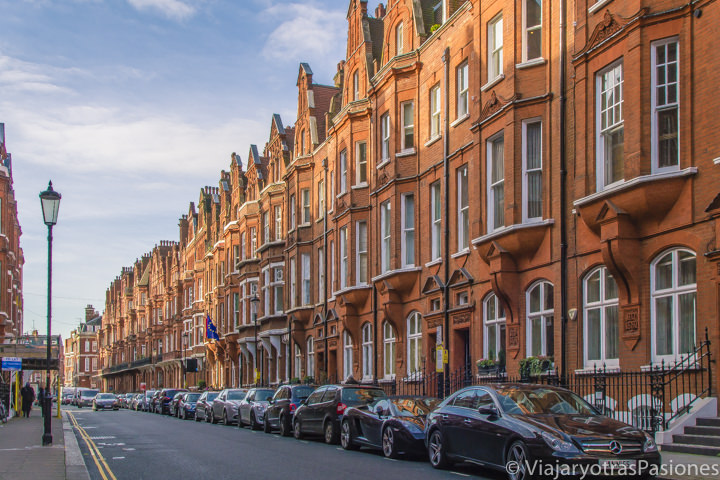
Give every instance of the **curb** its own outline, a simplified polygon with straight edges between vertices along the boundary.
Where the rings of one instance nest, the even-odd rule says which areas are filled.
[[[65,451],[66,479],[71,480],[89,480],[90,478],[88,470],[86,466],[72,426],[64,413],[62,417]]]

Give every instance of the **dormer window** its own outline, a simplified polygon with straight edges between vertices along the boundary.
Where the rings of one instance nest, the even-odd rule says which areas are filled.
[[[445,0],[439,0],[433,8],[433,23],[438,25],[442,25],[446,20],[445,11]]]

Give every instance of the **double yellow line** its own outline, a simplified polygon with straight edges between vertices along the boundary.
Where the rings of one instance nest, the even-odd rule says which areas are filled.
[[[86,430],[81,427],[74,416],[71,412],[67,412],[68,415],[73,425],[78,431],[85,442],[103,480],[118,480],[112,472],[100,451],[93,441],[87,433]]]

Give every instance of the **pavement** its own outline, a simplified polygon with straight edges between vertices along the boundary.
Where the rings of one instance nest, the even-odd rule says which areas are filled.
[[[65,416],[61,419],[53,416],[51,425],[53,442],[51,446],[42,446],[42,439],[44,424],[40,409],[34,407],[30,418],[14,417],[5,424],[0,423],[0,480],[16,480],[29,477],[35,480],[89,480],[89,475],[71,425]]]

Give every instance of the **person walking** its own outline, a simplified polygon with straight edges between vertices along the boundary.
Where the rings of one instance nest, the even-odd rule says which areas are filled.
[[[24,417],[29,418],[33,403],[35,399],[35,392],[29,382],[21,389],[20,393],[22,398],[22,408]]]

